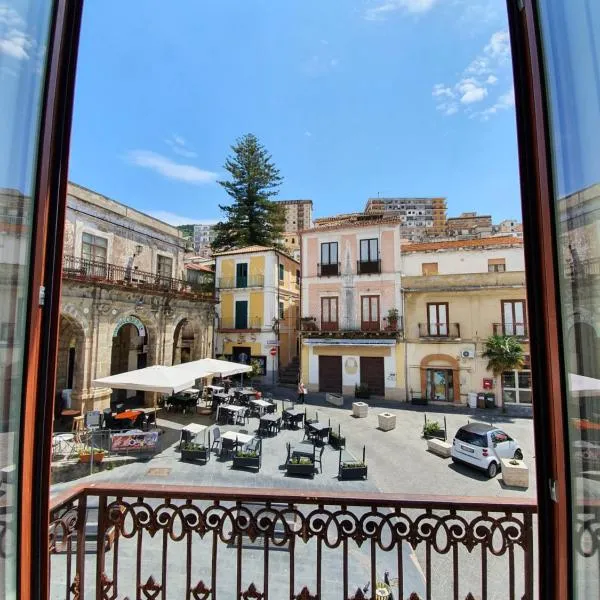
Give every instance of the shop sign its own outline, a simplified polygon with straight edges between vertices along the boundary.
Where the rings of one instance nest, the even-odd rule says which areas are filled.
[[[115,329],[113,333],[113,338],[118,336],[118,334],[121,328],[126,325],[129,324],[133,325],[138,331],[138,335],[141,337],[145,337],[146,334],[144,325],[137,317],[130,315],[129,316],[123,317],[118,320]]]
[[[493,379],[489,378],[484,378],[483,381],[483,389],[486,390],[491,390],[493,387]]]
[[[111,452],[156,452],[159,448],[159,431],[155,431],[144,433],[119,433],[111,435]]]

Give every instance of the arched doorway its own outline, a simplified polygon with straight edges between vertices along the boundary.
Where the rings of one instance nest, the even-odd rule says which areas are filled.
[[[193,359],[195,336],[194,330],[191,323],[187,319],[183,319],[175,328],[173,340],[173,348],[172,365],[189,362]]]
[[[57,409],[62,407],[71,408],[71,396],[72,392],[81,393],[84,386],[85,360],[84,352],[85,334],[82,325],[69,315],[61,314],[59,325],[56,390],[60,395],[60,400],[57,404]]]
[[[111,375],[117,374],[146,367],[148,362],[148,335],[147,330],[143,323],[135,316],[128,316],[118,320],[113,333],[113,338],[111,360]],[[118,390],[114,389],[112,402],[125,402],[138,404],[143,404],[145,392],[132,390]]]
[[[420,367],[421,375],[421,392],[427,400],[434,401],[440,401],[460,403],[460,388],[459,365],[457,360],[452,356],[441,354],[434,354],[426,356],[422,359]]]

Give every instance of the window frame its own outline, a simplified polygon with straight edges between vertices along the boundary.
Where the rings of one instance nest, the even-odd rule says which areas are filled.
[[[511,299],[509,300],[501,300],[501,313],[502,331],[503,335],[508,335],[516,337],[523,337],[527,336],[527,308],[525,299]],[[511,314],[513,318],[512,325],[512,329],[513,333],[507,333],[507,326],[508,324],[505,319],[505,306],[511,305]],[[516,320],[515,304],[519,303],[522,304],[522,310],[523,318],[522,322]],[[522,333],[518,333],[518,326],[521,326]]]
[[[321,329],[325,331],[329,330],[331,331],[335,331],[339,329],[339,296],[323,296],[321,299],[321,314],[320,312]],[[335,320],[332,320],[332,306],[335,306]],[[324,312],[324,307],[327,303],[328,308],[328,312]],[[323,315],[327,314],[329,318],[326,321]]]
[[[87,261],[94,263],[100,263],[106,265],[108,262],[108,251],[109,241],[107,237],[86,231],[83,230],[81,240],[81,259]],[[104,256],[103,260],[99,259],[94,250],[99,248],[104,250]],[[86,246],[90,247],[92,253],[86,253],[85,248]],[[98,240],[102,240],[105,244],[105,247],[97,243]],[[90,237],[92,241],[86,242],[85,240],[86,235]]]
[[[361,331],[376,331],[380,329],[381,315],[381,300],[380,295],[370,294],[360,295],[361,326]],[[365,300],[368,300],[368,319],[365,319]],[[373,309],[374,303],[376,308],[374,313]],[[376,315],[376,319],[372,318]]]
[[[429,337],[449,337],[449,302],[429,302],[426,304],[427,318],[427,332]],[[431,314],[430,307],[436,306],[435,310],[436,318],[435,322],[431,322]],[[445,306],[445,321],[440,321],[440,307]],[[445,333],[442,332],[442,327],[445,326]],[[432,333],[432,329],[436,331],[436,333]]]
[[[375,238],[361,238],[359,241],[359,263],[376,263],[379,259],[380,255],[379,248],[379,240],[376,236]],[[367,253],[367,257],[365,260],[363,253],[363,243],[366,243]],[[373,241],[375,246],[375,257],[372,256],[372,249]]]
[[[335,265],[339,264],[339,245],[337,241],[333,241],[331,242],[321,242],[320,249],[320,265]],[[335,244],[335,261],[331,261],[331,249]],[[324,255],[323,251],[326,246],[327,248],[327,262],[323,259]]]

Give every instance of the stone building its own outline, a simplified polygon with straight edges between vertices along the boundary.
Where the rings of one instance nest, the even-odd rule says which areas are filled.
[[[214,309],[213,294],[187,281],[184,266],[185,241],[176,228],[118,202],[74,184],[69,184],[65,230],[59,347],[57,371],[57,390],[70,390],[70,407],[85,410],[108,407],[110,400],[127,400],[150,403],[152,398],[130,391],[95,388],[90,383],[96,378],[153,365],[168,365],[212,356]]]
[[[284,207],[285,213],[285,228],[283,236],[283,242],[287,252],[297,260],[300,260],[300,239],[299,232],[305,229],[312,227],[312,215],[313,205],[312,200],[276,200],[278,204]]]
[[[492,217],[489,215],[479,215],[475,212],[463,212],[457,217],[448,217],[446,224],[447,232],[448,236],[458,236],[487,237],[492,233]]]

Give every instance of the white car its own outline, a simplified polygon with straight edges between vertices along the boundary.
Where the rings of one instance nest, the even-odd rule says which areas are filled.
[[[480,423],[471,423],[460,428],[454,437],[451,452],[453,462],[461,462],[485,471],[490,478],[496,477],[500,466],[500,458],[514,458],[520,460],[524,457],[518,442],[500,429],[492,426]]]

